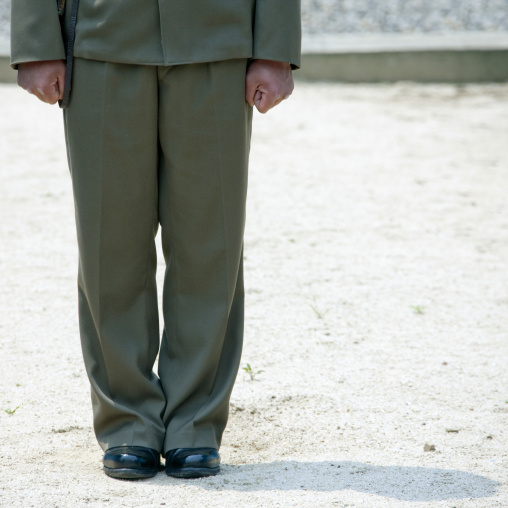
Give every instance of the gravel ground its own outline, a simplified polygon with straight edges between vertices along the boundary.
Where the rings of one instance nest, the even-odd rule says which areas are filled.
[[[443,32],[464,31],[508,31],[508,0],[302,0],[302,20],[304,33],[385,33]],[[0,39],[7,38],[10,15],[10,0],[0,0]]]
[[[0,389],[0,507],[168,506],[247,507],[508,507],[508,171],[508,85],[459,87],[412,85],[354,86],[300,83],[293,97],[267,116],[255,115],[245,251],[247,300],[246,341],[242,362],[262,371],[252,380],[241,370],[233,393],[230,421],[221,451],[224,467],[219,477],[186,481],[169,478],[163,473],[148,481],[124,482],[108,479],[101,470],[102,454],[92,433],[88,383],[82,364],[77,325],[76,280],[77,261],[70,180],[66,167],[60,110],[39,103],[12,85],[0,85],[0,348],[1,366]]]

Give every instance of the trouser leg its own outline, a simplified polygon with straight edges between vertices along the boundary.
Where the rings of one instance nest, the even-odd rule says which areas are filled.
[[[229,399],[239,366],[243,333],[243,293],[242,252],[252,111],[244,101],[246,60],[232,60],[222,62],[177,66],[167,69],[159,68],[159,132],[161,149],[159,176],[159,216],[164,254],[167,262],[163,296],[164,329],[159,360],[159,376],[168,401],[163,420],[167,428],[163,452],[174,448],[207,446],[218,448],[228,416]]]
[[[79,255],[79,273],[78,280],[80,331],[86,370],[91,383],[95,433],[103,449],[124,444],[143,446],[161,450],[165,431],[161,417],[165,407],[165,397],[159,381],[152,369],[159,347],[159,332],[155,276],[156,260],[154,237],[157,226],[157,176],[158,154],[157,129],[157,71],[155,67],[124,65],[76,59],[74,68],[72,100],[65,114],[66,138],[74,193]]]

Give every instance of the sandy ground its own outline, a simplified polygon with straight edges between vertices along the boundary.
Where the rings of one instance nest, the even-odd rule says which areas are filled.
[[[39,103],[14,86],[0,85],[0,503],[2,507],[160,506],[193,507],[321,506],[358,507],[508,507],[508,86],[421,86],[417,85],[349,86],[300,83],[292,99],[265,117],[255,117],[245,251],[247,299],[246,340],[242,365],[250,363],[254,371],[264,370],[252,380],[240,370],[232,399],[231,416],[221,451],[224,466],[219,477],[182,481],[161,474],[147,481],[125,482],[108,479],[101,470],[102,454],[92,432],[88,382],[82,365],[76,313],[76,252],[72,200],[59,110]]]

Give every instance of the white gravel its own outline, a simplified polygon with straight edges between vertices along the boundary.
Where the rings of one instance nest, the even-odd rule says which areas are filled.
[[[0,85],[0,371],[0,507],[166,506],[185,507],[496,507],[508,507],[508,149],[508,85],[459,87],[414,85],[352,86],[299,83],[294,97],[266,116],[256,115],[245,248],[247,300],[246,341],[242,363],[262,371],[253,381],[241,370],[233,393],[231,417],[221,450],[224,466],[219,477],[190,481],[168,478],[164,473],[144,482],[123,482],[110,479],[101,472],[101,452],[92,433],[88,383],[84,373],[78,337],[76,291],[76,252],[70,179],[67,172],[60,111],[42,104],[11,85]],[[435,451],[424,452],[424,445],[434,445]]]

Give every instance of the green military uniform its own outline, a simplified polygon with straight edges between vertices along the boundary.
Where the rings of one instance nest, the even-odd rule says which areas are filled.
[[[300,47],[300,0],[80,0],[75,45],[75,60],[71,101],[65,113],[66,139],[74,191],[79,255],[78,281],[80,328],[85,365],[91,383],[95,432],[103,449],[124,445],[149,447],[164,453],[174,448],[219,447],[227,419],[229,398],[240,363],[243,329],[243,291],[242,252],[252,109],[245,102],[245,74],[248,58],[284,61],[298,67]],[[12,3],[12,64],[65,58],[55,0],[17,0]],[[154,239],[159,223],[166,266],[163,299],[164,331],[160,348],[158,377],[152,370],[159,348],[159,327],[155,279],[156,255]]]

